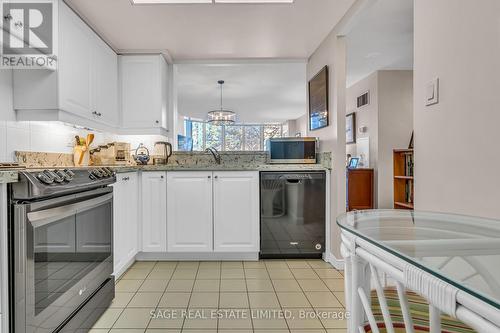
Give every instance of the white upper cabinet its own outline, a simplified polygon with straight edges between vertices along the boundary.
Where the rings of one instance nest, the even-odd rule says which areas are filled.
[[[167,211],[166,207],[167,203],[167,195],[166,172],[142,172],[142,252],[165,252],[167,249]]]
[[[95,81],[94,60],[94,42],[91,29],[82,21],[65,5],[61,5],[59,13],[60,17],[60,31],[59,35],[60,47],[60,54],[58,55],[59,89],[59,105],[62,110],[88,118],[90,118],[94,109],[93,82]]]
[[[100,129],[99,124],[111,127],[119,126],[118,91],[118,55],[93,32],[63,1],[59,1],[59,27],[58,40],[59,44],[58,67],[57,71],[43,70],[14,70],[14,107],[16,111],[18,120],[57,120]],[[101,126],[104,130],[109,128]]]
[[[214,222],[214,250],[217,252],[259,252],[259,172],[214,172],[213,190]]]
[[[168,84],[167,80],[168,72],[168,67],[163,55],[123,55],[119,57],[120,69],[120,75],[122,122],[123,128],[148,129],[155,128],[165,130],[167,129],[167,106]]]
[[[212,199],[212,172],[184,172],[167,172],[167,238],[168,252],[213,252],[213,246]]]
[[[95,73],[96,78],[94,87],[95,105],[95,110],[93,116],[97,121],[101,121],[107,124],[115,125],[119,125],[119,102],[118,91],[119,87],[118,82],[118,55],[103,41],[99,37],[95,36],[96,46],[94,55]]]
[[[117,182],[113,185],[114,189],[113,216],[113,248],[114,272],[116,279],[132,264],[139,249],[138,245],[139,241],[139,178],[137,172],[124,173],[117,174]]]

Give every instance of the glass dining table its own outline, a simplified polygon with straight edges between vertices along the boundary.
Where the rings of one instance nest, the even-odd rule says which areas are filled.
[[[440,321],[440,314],[444,313],[465,323],[478,332],[500,332],[500,221],[469,216],[402,210],[369,210],[346,213],[336,220],[342,231],[342,253],[345,258],[346,268],[346,303],[351,315],[348,332],[360,332],[360,328],[368,321],[374,332],[373,326],[377,325],[370,307],[370,291],[376,289],[382,310],[385,327],[392,326],[391,320],[382,291],[386,287],[381,281],[393,281],[397,288],[407,332],[412,332],[412,322],[405,297],[405,290],[410,290],[419,294],[427,300],[430,305],[430,332],[441,332]]]

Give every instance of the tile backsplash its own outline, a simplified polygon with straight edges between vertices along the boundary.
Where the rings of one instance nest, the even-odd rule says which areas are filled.
[[[140,143],[144,143],[148,149],[152,151],[155,141],[164,141],[168,138],[157,135],[118,135],[111,133],[105,133],[94,131],[90,131],[59,122],[28,122],[6,121],[0,121],[0,162],[13,162],[16,160],[14,151],[24,151],[62,153],[72,153],[76,134],[84,137],[91,132],[95,134],[95,139],[92,145],[93,147],[110,142],[117,141],[123,141],[131,143],[131,148],[135,149]]]

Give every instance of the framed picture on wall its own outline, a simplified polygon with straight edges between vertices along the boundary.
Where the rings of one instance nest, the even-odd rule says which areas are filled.
[[[346,117],[346,144],[351,144],[356,142],[356,117],[355,119],[356,114],[354,112],[349,114]]]
[[[329,112],[328,108],[329,102],[329,97],[328,95],[329,87],[328,66],[326,66],[310,80],[308,85],[309,97],[309,120],[310,130],[316,130],[329,126]]]

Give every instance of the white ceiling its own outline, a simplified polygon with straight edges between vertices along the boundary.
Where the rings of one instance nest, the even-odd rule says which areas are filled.
[[[266,63],[214,64],[210,65],[202,64],[184,64],[176,65],[177,69],[176,79],[178,96],[178,110],[180,115],[201,119],[206,119],[208,111],[220,108],[220,90],[217,81],[221,79],[227,81],[224,85],[224,108],[231,109],[236,112],[241,123],[262,123],[281,122],[302,116],[306,111],[306,62],[296,63],[280,63]]]
[[[389,69],[413,69],[413,0],[376,0],[357,15],[353,29],[347,34],[348,65],[347,72],[347,85],[350,86],[361,79],[378,70]]]
[[[287,58],[308,58],[338,22],[355,0],[297,0],[292,4],[220,4],[132,5],[131,0],[64,0],[75,10],[106,40],[117,50],[167,50],[174,60],[197,59]]]

